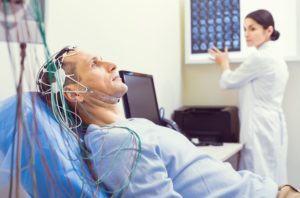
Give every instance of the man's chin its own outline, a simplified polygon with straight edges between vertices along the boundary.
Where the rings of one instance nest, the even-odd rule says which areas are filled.
[[[125,83],[124,85],[124,91],[122,95],[122,96],[126,94],[128,90],[128,87]]]
[[[120,92],[116,94],[116,98],[117,97],[121,98],[122,97],[127,93],[128,89],[127,85],[123,84],[126,85],[121,89],[123,90],[118,91]]]

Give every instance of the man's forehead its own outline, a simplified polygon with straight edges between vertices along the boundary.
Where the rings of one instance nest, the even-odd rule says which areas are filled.
[[[76,50],[76,53],[69,55],[67,54],[65,58],[64,59],[65,61],[72,62],[90,62],[90,61],[94,56],[94,55],[84,51],[80,50]]]

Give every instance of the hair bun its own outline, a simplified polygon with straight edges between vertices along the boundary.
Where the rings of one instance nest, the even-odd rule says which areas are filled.
[[[271,36],[271,40],[275,41],[276,40],[280,37],[280,33],[276,30],[274,30]]]

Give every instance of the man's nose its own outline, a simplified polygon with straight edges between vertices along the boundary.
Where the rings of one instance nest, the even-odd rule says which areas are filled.
[[[117,69],[117,65],[113,63],[107,63],[106,67],[107,71],[111,72],[112,71],[116,70]]]

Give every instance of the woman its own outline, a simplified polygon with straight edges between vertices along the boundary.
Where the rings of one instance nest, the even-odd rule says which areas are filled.
[[[257,10],[248,14],[244,21],[244,25],[245,37],[248,47],[255,47],[256,49],[237,69],[233,70],[230,67],[227,48],[222,52],[216,48],[212,48],[207,52],[214,57],[215,62],[221,66],[222,72],[220,83],[221,87],[228,89],[239,89],[240,103],[240,123],[241,121],[240,141],[244,144],[244,148],[241,153],[240,164],[240,169],[247,169],[263,176],[267,176],[272,178],[280,184],[286,183],[287,177],[286,168],[287,146],[287,136],[285,120],[281,105],[285,89],[289,77],[287,66],[282,57],[274,52],[273,42],[279,38],[280,34],[275,28],[273,18],[270,12],[266,10]]]

